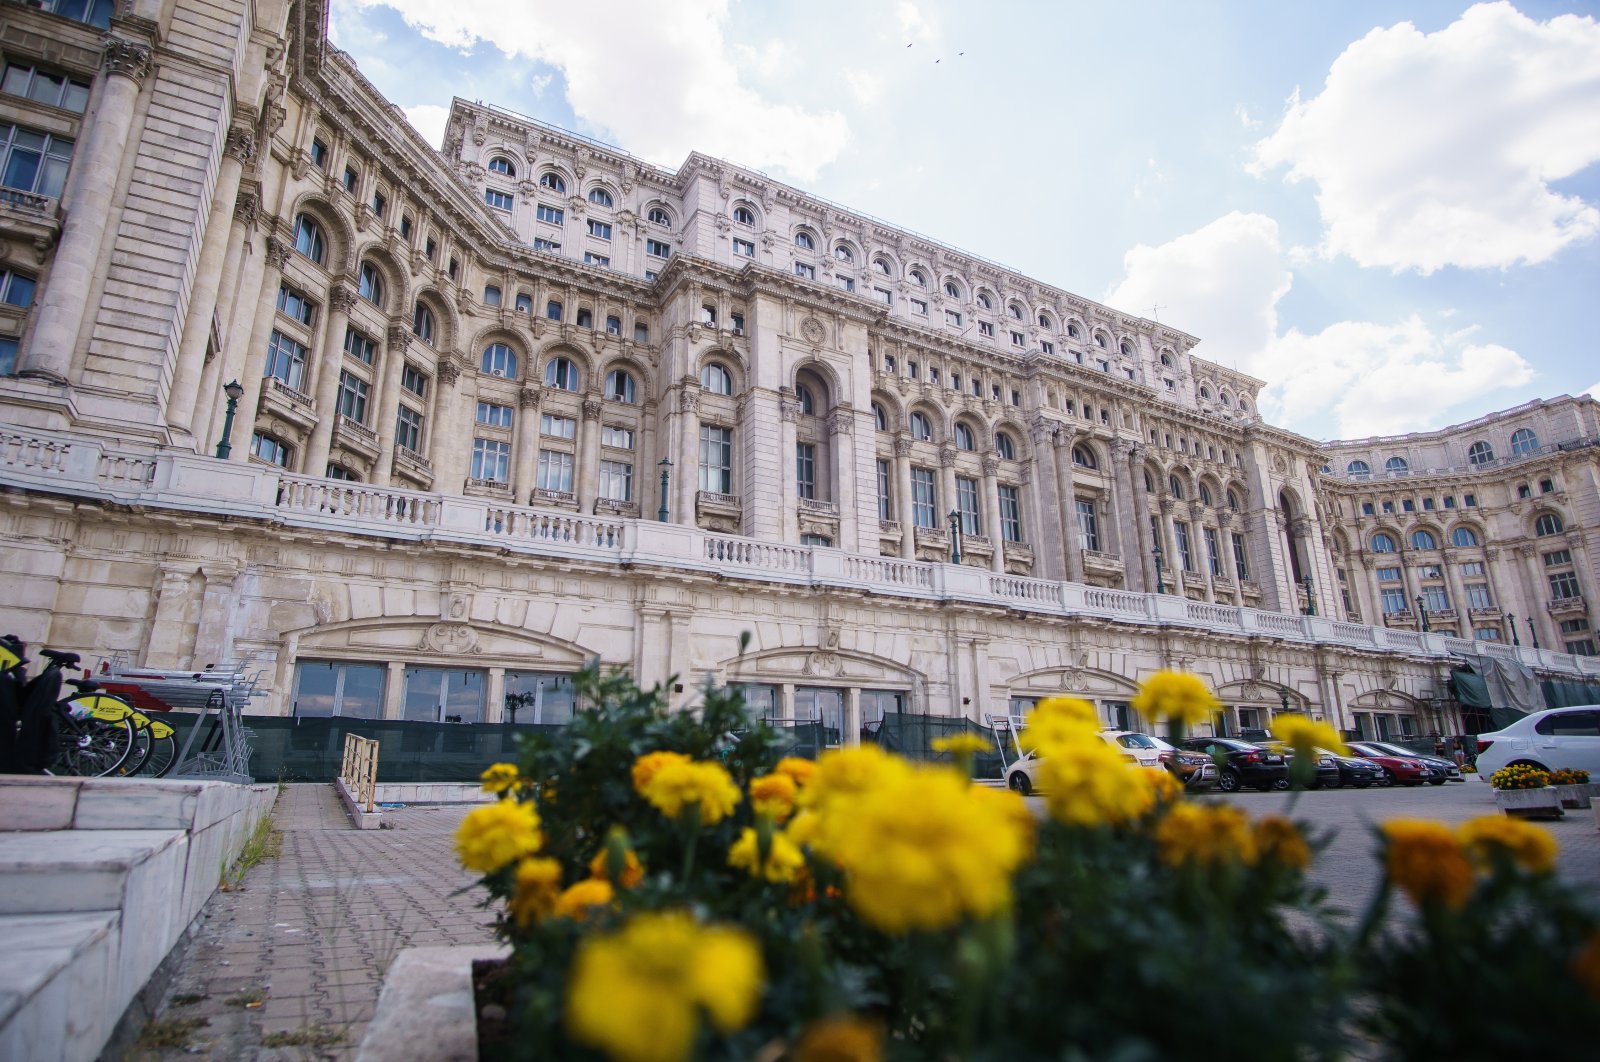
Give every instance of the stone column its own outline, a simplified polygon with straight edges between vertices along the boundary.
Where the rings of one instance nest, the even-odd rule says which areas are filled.
[[[1565,537],[1566,545],[1571,553],[1581,592],[1591,614],[1600,603],[1600,596],[1597,592],[1595,577],[1596,568],[1589,562],[1587,550],[1581,531],[1569,531]]]
[[[192,666],[198,669],[223,662],[229,654],[232,631],[230,620],[235,610],[234,583],[239,573],[239,565],[231,563],[203,564],[200,569],[204,580],[204,588]]]
[[[780,442],[778,459],[779,481],[782,513],[781,524],[781,541],[792,543],[797,542],[799,534],[797,472],[797,419],[800,409],[799,400],[787,386],[780,388]],[[755,429],[741,418],[741,430],[748,431]]]
[[[1529,633],[1527,644],[1531,646],[1536,636],[1542,648],[1560,647],[1560,640],[1555,637],[1555,626],[1544,606],[1548,598],[1548,584],[1537,549],[1532,544],[1523,544],[1516,547],[1519,559],[1525,571],[1522,587],[1525,604],[1526,627]]]
[[[1142,472],[1136,474],[1133,465],[1138,462],[1142,454],[1141,448],[1125,440],[1117,440],[1113,445],[1114,506],[1117,513],[1117,548],[1124,566],[1126,588],[1137,593],[1154,587],[1153,571],[1147,572],[1146,567],[1150,562],[1148,526],[1144,515],[1147,508]]]
[[[859,549],[857,507],[856,500],[861,486],[856,479],[856,456],[854,440],[855,413],[848,408],[838,407],[830,414],[826,422],[829,433],[835,471],[832,496],[839,517],[837,545],[856,553]]]
[[[202,384],[202,404],[208,411],[204,433],[205,452],[212,452],[219,437],[225,410],[225,400],[218,384],[237,379],[252,386],[257,382],[245,376],[245,366],[256,316],[265,297],[262,290],[268,271],[264,244],[251,245],[256,219],[256,197],[240,195],[234,215],[238,261],[233,263],[238,275],[231,287],[223,287],[219,299],[224,300],[228,321],[224,332],[222,357],[216,359],[217,372],[206,374],[213,384],[209,389]],[[199,426],[191,426],[197,437],[202,434]]]
[[[503,666],[489,667],[486,681],[484,723],[495,724],[504,722],[505,676],[506,670]]]
[[[588,397],[583,402],[578,438],[576,494],[580,513],[593,513],[598,490],[600,448],[599,441],[602,404],[598,398]]]
[[[404,718],[405,669],[406,665],[404,661],[390,661],[387,665],[387,672],[384,690],[382,718],[386,720],[399,720]]]
[[[1457,615],[1457,626],[1460,637],[1472,638],[1472,625],[1468,601],[1459,567],[1458,555],[1455,550],[1447,547],[1441,550],[1441,565],[1449,591],[1451,603]]]
[[[94,121],[87,123],[87,133],[76,144],[69,182],[62,195],[66,215],[28,349],[22,355],[20,373],[66,384],[80,329],[85,325],[94,277],[109,230],[119,174],[134,121],[140,86],[151,66],[151,49],[147,41],[132,40],[111,34],[104,37],[101,85],[94,99]]]
[[[1216,599],[1215,583],[1210,550],[1205,539],[1203,519],[1203,508],[1199,502],[1191,502],[1189,507],[1191,546],[1195,554],[1197,564],[1205,582],[1205,601],[1214,603]],[[1219,553],[1217,560],[1220,567],[1220,532],[1217,537]]]
[[[320,348],[314,356],[315,376],[313,395],[317,420],[310,437],[302,470],[305,475],[324,476],[337,416],[337,403],[344,356],[343,344],[351,313],[357,298],[356,291],[345,282],[337,282],[330,291],[328,302],[329,310]]]
[[[274,236],[267,240],[266,263],[262,278],[261,292],[251,324],[246,347],[243,377],[240,381],[244,388],[238,407],[229,459],[244,463],[249,457],[249,441],[254,428],[266,361],[268,341],[276,312],[276,293],[281,281],[282,271],[288,259],[290,248]]]
[[[861,723],[860,692],[858,687],[850,686],[842,689],[843,700],[841,745],[846,748],[860,745]]]
[[[989,452],[982,458],[983,480],[983,504],[986,511],[985,526],[993,546],[991,570],[998,573],[1005,573],[1004,551],[1004,539],[1001,524],[997,475],[998,469],[998,456]]]
[[[944,528],[949,535],[948,513],[958,508],[958,495],[956,490],[955,459],[955,452],[950,446],[942,446],[939,451],[940,470],[938,476],[938,487],[935,508],[935,527]],[[948,561],[948,549],[943,560]]]
[[[1076,583],[1084,583],[1084,565],[1082,548],[1080,544],[1075,489],[1075,471],[1072,456],[1077,431],[1069,426],[1063,426],[1055,435],[1054,455],[1065,564],[1065,578]]]
[[[1158,501],[1159,514],[1158,519],[1166,581],[1172,592],[1182,594],[1184,582],[1183,578],[1186,573],[1182,564],[1180,552],[1177,548],[1173,514],[1175,503],[1171,497],[1164,497]]]
[[[470,447],[462,447],[457,437],[456,414],[459,404],[456,386],[461,375],[461,366],[453,355],[446,355],[438,361],[435,376],[435,387],[430,417],[431,428],[427,442],[430,463],[433,468],[433,488],[452,494],[460,494],[464,488],[465,469],[462,457],[470,453]]]
[[[896,491],[893,513],[901,527],[901,559],[915,560],[915,535],[911,479],[910,455],[912,444],[908,435],[901,433],[894,440]]]
[[[1365,580],[1371,600],[1371,608],[1363,613],[1366,623],[1373,626],[1386,626],[1381,587],[1377,574],[1377,560],[1373,554],[1362,554],[1361,559],[1364,568]]]
[[[412,334],[403,324],[391,324],[386,333],[386,346],[378,402],[378,417],[375,427],[379,440],[379,453],[370,478],[371,483],[378,486],[388,486],[391,482],[396,441],[395,431],[399,402],[400,382]]]
[[[669,514],[670,522],[692,526],[697,524],[695,499],[698,486],[700,420],[698,414],[700,387],[697,378],[686,376],[680,384],[678,423],[678,448],[674,457],[676,466],[673,470],[675,502]]]
[[[1233,588],[1230,600],[1235,607],[1242,607],[1244,603],[1242,587],[1233,553],[1232,536],[1233,511],[1225,509],[1217,511],[1219,543],[1221,554],[1221,563]]]
[[[1051,423],[1036,413],[1030,423],[1032,451],[1027,497],[1030,517],[1025,521],[1036,564],[1035,575],[1057,580],[1067,578],[1066,558],[1076,544],[1069,534],[1070,526],[1065,521],[1058,488],[1059,484]]]
[[[190,588],[191,580],[197,569],[194,563],[161,564],[159,582],[156,588],[155,610],[147,639],[142,667],[165,669],[180,669],[189,665],[190,656],[184,643],[191,601]]]
[[[240,122],[229,129],[194,277],[173,381],[167,404],[167,423],[176,430],[188,432],[196,422],[195,409],[199,384],[224,271],[224,263],[233,230],[232,218],[243,168],[254,156],[254,134],[249,124]]]
[[[540,403],[543,389],[536,385],[528,385],[518,391],[519,410],[515,427],[514,460],[512,471],[514,502],[518,504],[532,504],[531,495],[537,463],[537,456],[541,425]],[[636,479],[636,488],[644,488],[645,484]],[[643,489],[637,491],[642,498]]]

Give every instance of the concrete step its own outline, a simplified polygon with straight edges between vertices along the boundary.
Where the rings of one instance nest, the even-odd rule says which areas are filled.
[[[107,983],[117,969],[117,916],[114,912],[0,916],[0,941],[4,942],[6,961],[0,964],[0,1059],[61,1059],[67,1062],[89,1062],[97,1057],[119,1014],[102,1005],[112,987]]]

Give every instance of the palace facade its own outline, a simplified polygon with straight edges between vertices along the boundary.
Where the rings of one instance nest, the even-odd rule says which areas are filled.
[[[1558,397],[1429,434],[1320,444],[1260,419],[1257,380],[1192,355],[1197,338],[1065,292],[996,263],[696,152],[674,171],[494,106],[454,100],[442,151],[427,144],[329,41],[319,0],[46,0],[0,4],[3,286],[0,290],[0,558],[12,629],[29,640],[170,669],[245,659],[264,676],[255,712],[495,722],[510,702],[554,722],[572,711],[568,675],[589,657],[632,669],[645,684],[677,676],[676,704],[707,677],[741,681],[773,717],[825,719],[848,739],[884,711],[993,716],[1065,688],[1092,698],[1117,722],[1138,680],[1161,666],[1205,675],[1229,707],[1220,727],[1258,726],[1287,706],[1371,735],[1453,731],[1445,683],[1452,662],[1486,652],[1558,677],[1600,676],[1592,629],[1600,532],[1600,421],[1593,398]]]

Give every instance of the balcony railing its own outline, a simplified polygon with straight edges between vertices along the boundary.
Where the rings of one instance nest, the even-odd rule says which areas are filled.
[[[0,187],[0,204],[27,213],[36,214],[42,217],[47,216],[52,212],[52,204],[56,201],[51,198],[11,188]]]

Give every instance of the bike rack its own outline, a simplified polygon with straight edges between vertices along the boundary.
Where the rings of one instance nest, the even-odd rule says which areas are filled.
[[[171,709],[195,711],[199,714],[183,743],[168,779],[215,780],[251,784],[250,762],[254,732],[243,725],[242,705],[258,693],[259,673],[243,674],[243,664],[230,665],[234,670],[185,671],[129,668],[117,658],[102,679],[107,686],[132,686]]]

